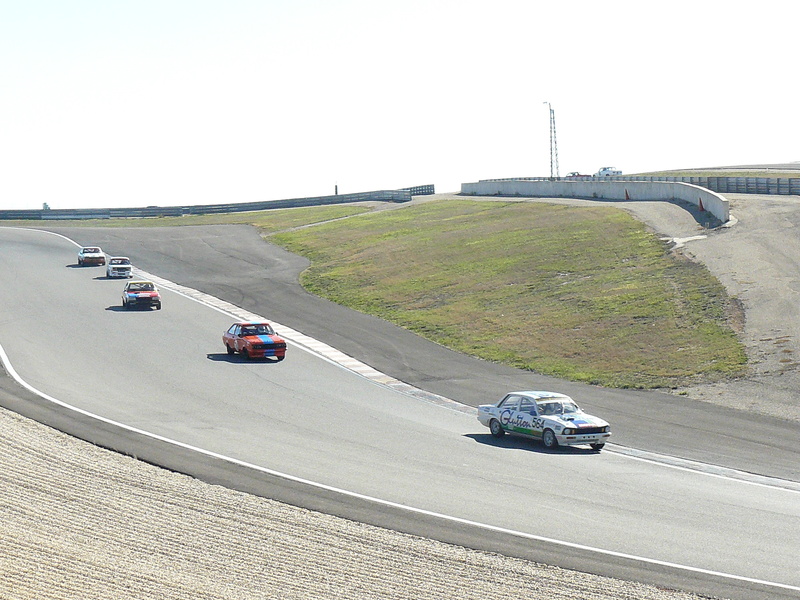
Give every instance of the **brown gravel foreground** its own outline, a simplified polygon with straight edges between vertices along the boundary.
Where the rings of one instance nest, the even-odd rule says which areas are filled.
[[[7,599],[220,599],[324,599],[526,598],[607,600],[691,600],[705,597],[575,572],[459,547],[352,522],[208,484],[92,445],[0,408],[0,598]]]

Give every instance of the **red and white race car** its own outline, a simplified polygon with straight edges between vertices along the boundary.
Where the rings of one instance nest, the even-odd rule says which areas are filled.
[[[90,265],[93,266],[102,266],[106,264],[106,256],[100,247],[94,246],[90,246],[86,247],[82,247],[78,253],[78,266],[85,266]]]
[[[229,355],[240,353],[245,359],[272,357],[281,362],[285,357],[287,343],[279,336],[268,322],[261,321],[235,322],[223,335],[222,340]]]
[[[150,308],[161,309],[161,296],[158,289],[155,284],[149,281],[128,281],[125,286],[122,295],[122,305],[124,309],[139,308]]]

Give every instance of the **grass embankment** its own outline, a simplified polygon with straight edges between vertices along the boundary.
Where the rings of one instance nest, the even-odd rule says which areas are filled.
[[[308,290],[346,306],[386,319],[446,346],[482,358],[567,379],[617,387],[672,387],[699,381],[712,381],[743,373],[746,356],[726,318],[732,303],[721,284],[701,265],[679,258],[628,213],[607,207],[575,207],[511,201],[443,200],[348,218],[372,210],[368,205],[331,206],[198,216],[54,222],[45,225],[129,227],[224,224],[253,224],[269,239],[311,259],[313,264],[300,278]],[[42,226],[42,221],[18,223]]]
[[[173,217],[130,218],[67,220],[16,220],[0,221],[0,226],[54,227],[59,226],[82,227],[147,227],[192,226],[224,224],[248,224],[256,226],[267,233],[351,216],[372,210],[369,204],[349,204],[290,209],[196,215]]]
[[[614,387],[672,387],[699,380],[710,381],[742,373],[747,357],[726,319],[731,302],[721,284],[704,267],[671,254],[663,242],[625,212],[603,207],[579,208],[536,203],[457,200],[433,202],[394,211],[385,211],[270,236],[273,241],[311,259],[313,264],[302,276],[302,283],[309,291],[360,311],[379,316],[451,348],[489,360],[558,377]]]

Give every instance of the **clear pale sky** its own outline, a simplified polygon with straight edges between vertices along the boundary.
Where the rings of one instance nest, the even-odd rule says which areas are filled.
[[[243,202],[333,194],[337,184],[340,194],[434,183],[438,192],[459,191],[461,183],[498,177],[550,175],[549,102],[555,112],[560,175],[573,171],[592,173],[607,165],[629,174],[654,170],[799,161],[797,29],[788,2],[665,2],[486,0],[0,0],[0,208],[130,207]]]

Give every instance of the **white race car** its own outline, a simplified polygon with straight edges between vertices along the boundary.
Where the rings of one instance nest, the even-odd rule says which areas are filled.
[[[110,257],[107,261],[106,277],[111,278],[120,277],[127,278],[132,278],[132,266],[128,257]]]
[[[606,421],[583,412],[569,396],[559,393],[544,391],[523,391],[509,393],[496,404],[479,406],[477,418],[484,425],[488,427],[494,437],[499,438],[508,433],[541,440],[547,448],[552,449],[560,445],[580,445],[587,444],[597,451],[601,450],[611,434],[609,425]]]

